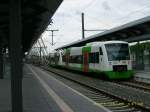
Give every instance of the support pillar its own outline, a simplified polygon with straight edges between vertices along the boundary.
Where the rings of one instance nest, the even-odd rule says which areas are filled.
[[[0,47],[0,79],[3,79],[3,58],[2,47]]]
[[[138,41],[137,45],[136,58],[136,69],[139,70],[144,70],[144,52],[142,48],[140,47],[140,43]]]
[[[82,16],[81,15],[82,19],[82,39],[86,38],[85,37],[85,33],[84,22],[84,13],[81,14]]]
[[[149,71],[150,69],[150,50],[148,50],[149,54],[148,56],[149,64]]]
[[[12,112],[21,112],[23,111],[22,96],[22,39],[22,31],[21,10],[21,1],[23,0],[10,0],[10,18],[9,20],[10,24],[10,29],[9,46],[10,59],[11,65],[11,98],[12,108]]]
[[[39,61],[40,59],[39,64],[41,67],[42,61],[42,47],[40,45],[40,54]]]

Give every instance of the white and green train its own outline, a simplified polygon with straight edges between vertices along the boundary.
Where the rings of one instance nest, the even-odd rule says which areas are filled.
[[[130,52],[129,47],[127,42],[121,41],[108,41],[104,42],[94,42],[86,44],[86,46],[78,47],[74,47],[63,50],[56,51],[53,55],[50,56],[50,65],[60,66],[71,69],[84,72],[86,73],[90,72],[92,73],[96,73],[96,74],[109,79],[127,79],[133,77],[133,72],[130,57]]]

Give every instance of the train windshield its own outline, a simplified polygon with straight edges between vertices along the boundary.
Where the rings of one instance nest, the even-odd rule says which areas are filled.
[[[108,61],[119,60],[129,60],[130,59],[129,52],[128,44],[118,43],[113,43],[111,44],[105,44],[106,49],[108,57]]]

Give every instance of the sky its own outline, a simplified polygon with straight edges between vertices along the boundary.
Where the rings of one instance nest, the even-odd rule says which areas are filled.
[[[106,29],[108,30],[113,28],[127,23],[136,20],[150,15],[150,0],[64,0],[53,16],[52,18],[53,22],[51,25],[49,25],[47,29],[57,29],[60,31],[54,32],[54,44],[52,47],[51,42],[52,37],[51,36],[51,32],[47,31],[45,31],[42,35],[42,37],[47,47],[49,52],[53,51],[54,49],[73,42],[82,39],[81,14],[83,12],[85,16],[84,15],[85,21],[85,29],[92,30],[97,29],[101,30],[102,29]],[[87,38],[92,35],[94,35],[101,32],[102,31],[96,31],[92,32],[85,32],[85,37]]]

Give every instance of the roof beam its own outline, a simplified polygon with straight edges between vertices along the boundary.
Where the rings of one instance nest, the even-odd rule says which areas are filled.
[[[127,39],[123,39],[123,41],[132,42],[143,41],[150,40],[150,34],[145,34],[141,36],[131,37]]]

